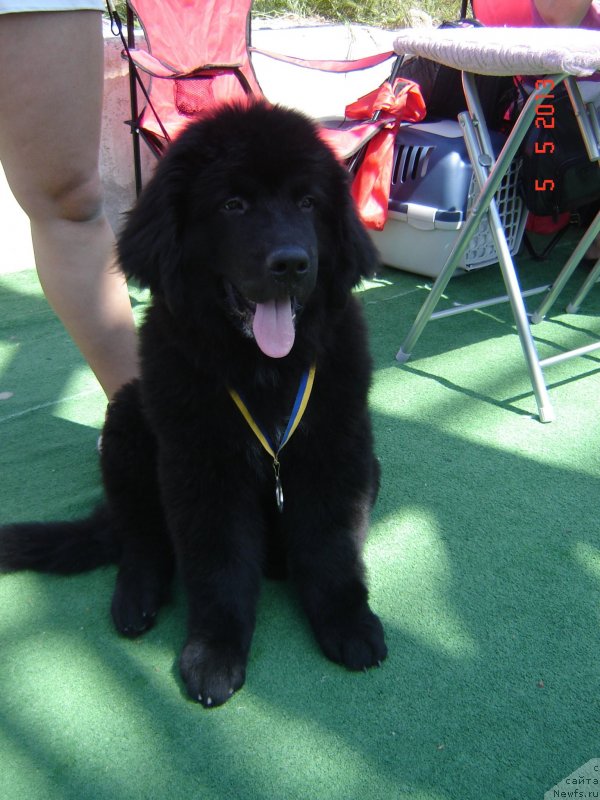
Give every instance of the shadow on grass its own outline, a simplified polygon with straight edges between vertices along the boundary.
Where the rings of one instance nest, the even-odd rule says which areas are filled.
[[[374,428],[383,470],[383,484],[366,553],[373,605],[385,624],[390,654],[381,669],[353,675],[323,659],[286,584],[264,584],[246,685],[226,706],[208,712],[184,698],[175,663],[184,637],[185,605],[180,593],[161,614],[156,628],[138,641],[120,640],[111,627],[109,608],[115,569],[62,579],[29,574],[0,577],[0,796],[51,800],[173,798],[268,800],[416,798],[420,800],[534,800],[588,759],[596,756],[600,646],[598,620],[600,573],[598,425],[588,427],[588,439],[573,440],[572,427],[561,422],[524,431],[522,417],[453,389],[444,400],[465,415],[461,430],[452,429],[458,414],[422,413],[418,404],[429,395],[431,382],[418,372],[386,374],[389,327],[397,312],[391,300],[386,320],[377,308],[374,342],[378,371],[373,392]],[[86,513],[100,494],[91,427],[58,417],[48,407],[10,419],[3,427],[2,520],[30,517],[56,518]],[[59,361],[40,383],[40,400],[59,400],[70,365],[68,351],[51,346]],[[22,350],[4,361],[10,384],[36,368]],[[470,327],[460,348],[474,346]],[[30,313],[42,313],[34,301]]]

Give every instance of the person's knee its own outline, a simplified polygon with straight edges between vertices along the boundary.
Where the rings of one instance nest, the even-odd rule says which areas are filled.
[[[82,222],[95,221],[103,212],[103,189],[99,175],[89,177],[74,179],[58,187],[51,198],[56,218],[70,222]]]
[[[100,177],[97,173],[90,175],[76,175],[66,176],[50,185],[39,187],[29,187],[17,198],[32,221],[46,221],[91,222],[99,218],[103,212],[103,189]]]

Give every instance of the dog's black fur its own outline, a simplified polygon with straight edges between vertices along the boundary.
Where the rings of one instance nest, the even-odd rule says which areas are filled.
[[[67,574],[117,561],[118,572],[111,610],[118,632],[133,637],[150,628],[167,597],[176,563],[184,584],[189,607],[188,635],[179,666],[189,694],[206,706],[220,705],[242,686],[254,624],[261,572],[291,577],[324,655],[355,671],[378,664],[387,654],[381,623],[369,607],[360,551],[379,482],[367,405],[371,368],[362,313],[350,290],[376,266],[376,254],[357,217],[348,190],[348,177],[308,120],[296,113],[259,104],[248,109],[227,108],[189,127],[170,148],[131,214],[118,244],[124,273],[152,290],[152,303],[141,331],[141,378],[123,388],[108,408],[101,459],[106,501],[89,520],[67,523],[40,523],[6,526],[0,530],[0,565],[4,570],[33,569]],[[236,389],[271,439],[277,441],[290,414],[302,374],[314,361],[317,370],[312,395],[299,427],[279,455],[285,507],[277,511],[273,463],[228,394]],[[271,314],[267,335],[252,322],[259,305],[273,309],[273,300],[295,315],[295,341],[278,342],[279,328]]]

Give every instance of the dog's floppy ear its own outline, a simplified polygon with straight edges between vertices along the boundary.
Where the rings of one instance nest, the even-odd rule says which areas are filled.
[[[154,295],[176,294],[181,283],[181,221],[180,210],[184,202],[185,182],[181,178],[177,164],[167,155],[159,164],[155,173],[145,187],[137,202],[128,214],[126,223],[117,243],[117,250],[122,270],[127,277],[136,280],[141,286],[149,288]]]
[[[346,187],[337,210],[337,249],[334,270],[331,301],[338,306],[343,305],[352,289],[358,285],[362,279],[373,275],[381,263],[378,253],[366,229],[360,220],[349,190]]]

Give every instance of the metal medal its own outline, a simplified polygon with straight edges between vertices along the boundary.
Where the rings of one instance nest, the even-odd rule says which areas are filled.
[[[279,474],[280,465],[279,461],[275,459],[273,464],[275,475],[275,497],[277,505],[278,510],[280,513],[283,512],[284,503],[284,499],[282,486]]]

